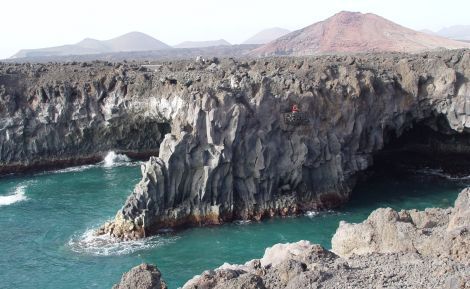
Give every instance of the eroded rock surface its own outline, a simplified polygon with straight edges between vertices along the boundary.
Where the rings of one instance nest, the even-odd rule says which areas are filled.
[[[355,256],[347,259],[342,258],[318,245],[313,245],[305,241],[297,243],[277,245],[267,249],[264,257],[259,260],[253,260],[243,265],[230,265],[226,264],[217,269],[206,271],[200,275],[196,276],[184,285],[183,289],[205,288],[210,289],[234,289],[238,288],[277,289],[320,288],[466,288],[470,285],[468,278],[470,271],[467,265],[448,258],[436,258],[406,252],[384,254],[376,253]],[[262,263],[267,254],[274,254],[283,256],[267,262]]]
[[[359,224],[351,224],[342,221],[332,240],[332,250],[341,256],[348,257],[354,254],[361,255],[375,253],[416,253],[421,255],[445,257],[458,260],[470,265],[470,189],[466,189],[458,195],[454,208],[443,209],[431,208],[424,211],[410,210],[403,210],[398,212],[390,208],[377,209],[363,222]]]

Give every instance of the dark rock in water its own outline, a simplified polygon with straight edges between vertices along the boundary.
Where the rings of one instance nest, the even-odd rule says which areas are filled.
[[[121,281],[117,284],[113,286],[113,289],[167,289],[167,285],[161,278],[161,274],[159,270],[155,266],[147,264],[142,264],[133,268],[128,272],[123,275]]]

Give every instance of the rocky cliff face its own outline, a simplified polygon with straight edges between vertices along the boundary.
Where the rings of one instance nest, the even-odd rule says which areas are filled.
[[[430,208],[423,211],[413,210],[390,214],[391,209],[379,209],[373,212],[366,221],[359,224],[341,223],[332,241],[334,253],[317,245],[311,244],[307,241],[285,244],[277,244],[266,250],[262,258],[249,261],[242,265],[225,264],[214,270],[208,270],[186,282],[182,289],[211,288],[217,289],[246,288],[273,289],[278,288],[426,288],[466,288],[470,286],[469,274],[470,190],[465,188],[460,194],[453,208],[444,209]],[[127,282],[138,283],[138,278],[130,278]],[[136,288],[146,289],[151,287],[141,286]],[[138,267],[129,272],[135,271]]]
[[[161,228],[188,225],[215,224],[234,219],[259,219],[267,216],[292,214],[308,210],[336,206],[347,199],[358,173],[372,165],[372,155],[381,149],[390,135],[400,135],[406,129],[421,121],[434,129],[450,134],[466,133],[470,124],[470,83],[470,51],[463,50],[419,55],[393,54],[389,55],[333,56],[310,58],[272,58],[244,61],[231,59],[217,60],[178,61],[149,66],[135,64],[113,65],[106,63],[94,63],[91,67],[76,64],[60,65],[2,65],[0,98],[2,102],[0,136],[2,167],[4,171],[36,164],[93,157],[109,149],[138,152],[159,150],[159,155],[150,159],[142,168],[143,177],[112,223],[106,224],[98,233],[108,233],[121,238],[134,238],[153,233]],[[295,103],[301,112],[288,114]]]
[[[234,219],[258,219],[269,216],[293,214],[308,210],[336,206],[347,200],[358,173],[371,165],[373,154],[382,148],[389,135],[399,135],[416,122],[423,121],[429,126],[447,133],[465,133],[470,123],[466,116],[470,115],[469,96],[470,54],[467,50],[450,53],[414,56],[404,55],[351,57],[289,58],[266,59],[249,62],[225,62],[195,69],[200,74],[202,86],[198,81],[186,87],[178,85],[189,81],[177,76],[173,82],[177,84],[168,87],[168,94],[155,98],[156,109],[171,122],[172,133],[166,135],[160,146],[160,154],[141,167],[143,178],[116,217],[115,222],[107,223],[98,233],[108,233],[121,238],[133,238],[153,233],[161,228],[188,225],[215,224]],[[301,109],[298,115],[286,114],[294,103]],[[437,121],[439,115],[444,118],[444,125]]]
[[[163,136],[170,129],[168,124],[160,123],[158,118],[147,114],[149,103],[140,95],[146,91],[145,73],[136,71],[140,66],[113,65],[109,63],[84,64],[26,64],[22,65],[6,64],[0,66],[0,173],[19,172],[30,169],[68,165],[99,161],[108,150],[116,150],[129,153],[136,156],[156,155]]]

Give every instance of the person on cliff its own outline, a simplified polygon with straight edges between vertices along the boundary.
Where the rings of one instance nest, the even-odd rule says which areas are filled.
[[[299,109],[297,105],[295,103],[292,107],[291,112],[294,113],[298,113],[299,111]]]

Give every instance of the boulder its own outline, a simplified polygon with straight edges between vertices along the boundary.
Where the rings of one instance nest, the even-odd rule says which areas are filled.
[[[161,277],[161,273],[155,266],[144,263],[133,268],[128,272],[123,275],[119,283],[113,286],[113,289],[167,289],[167,286],[165,282]]]

